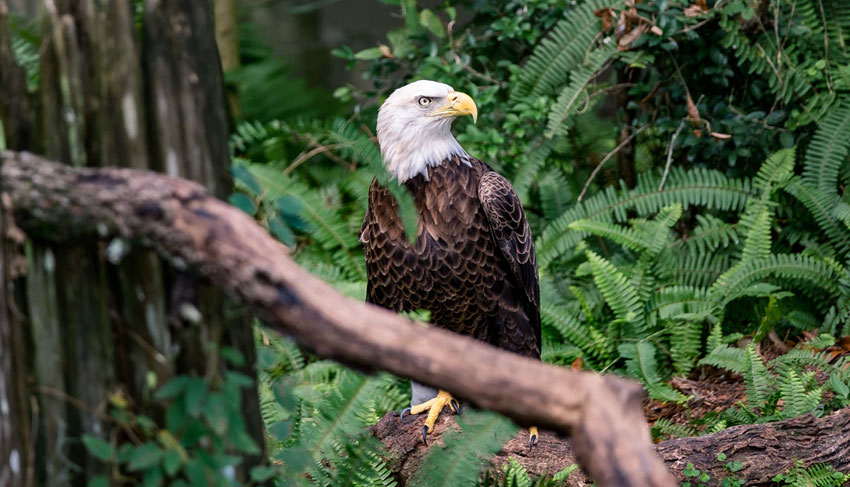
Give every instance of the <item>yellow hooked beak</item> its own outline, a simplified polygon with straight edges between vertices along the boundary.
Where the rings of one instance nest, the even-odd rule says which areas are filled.
[[[477,120],[478,111],[475,103],[471,97],[465,93],[452,91],[447,96],[447,103],[432,112],[428,113],[428,116],[451,117],[456,117],[466,115],[472,115],[474,124]]]

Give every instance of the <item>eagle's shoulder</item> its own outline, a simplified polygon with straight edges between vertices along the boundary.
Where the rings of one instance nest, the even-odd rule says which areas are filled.
[[[379,183],[375,178],[370,185],[367,210],[361,227],[360,238],[361,243],[366,245],[372,235],[384,235],[393,240],[399,240],[404,234],[404,227],[399,214],[399,205],[395,198],[390,191]]]

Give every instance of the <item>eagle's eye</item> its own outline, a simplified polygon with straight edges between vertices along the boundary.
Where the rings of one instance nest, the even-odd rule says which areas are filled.
[[[431,104],[432,100],[431,98],[422,96],[423,97],[419,97],[417,101],[420,106],[425,107],[429,106]]]

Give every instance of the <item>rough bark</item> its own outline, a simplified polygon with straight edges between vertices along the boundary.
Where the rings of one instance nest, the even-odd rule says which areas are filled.
[[[844,409],[821,419],[809,415],[773,423],[736,426],[711,435],[670,440],[655,445],[656,451],[680,484],[693,479],[685,477],[683,471],[689,462],[697,469],[710,475],[710,481],[700,483],[705,487],[720,486],[725,478],[738,478],[743,486],[773,485],[772,478],[791,469],[796,459],[808,466],[819,463],[829,463],[838,471],[846,472],[850,467],[850,436],[846,433],[850,425],[850,409]],[[570,440],[550,432],[543,431],[538,445],[530,451],[527,444],[527,432],[521,432],[489,461],[496,471],[513,456],[533,477],[551,475],[577,462]],[[404,484],[418,468],[430,448],[441,448],[433,442],[426,446],[417,438],[421,428],[422,419],[408,417],[401,421],[396,414],[389,413],[373,427],[373,433],[387,447],[389,464],[397,478]],[[591,483],[579,470],[568,476],[566,484],[571,487],[583,487]],[[436,435],[456,425],[452,415],[442,415],[436,427]],[[732,473],[727,467],[728,462],[741,462],[743,468]],[[727,456],[722,462],[716,458],[720,452]]]
[[[243,302],[272,327],[292,336],[321,355],[361,367],[382,369],[445,389],[480,407],[500,412],[525,425],[533,424],[571,434],[578,459],[600,486],[673,486],[673,481],[653,452],[642,411],[640,385],[622,379],[564,369],[512,354],[468,338],[425,326],[376,307],[342,297],[327,284],[305,272],[286,256],[286,249],[244,213],[210,196],[202,187],[189,182],[152,173],[122,169],[71,169],[29,154],[2,152],[2,194],[12,202],[17,223],[31,234],[49,237],[99,233],[143,240],[178,266],[190,267]]]
[[[28,365],[24,355],[4,352],[8,350],[24,350],[28,348],[26,330],[15,304],[16,285],[22,284],[17,279],[19,260],[17,245],[12,239],[15,233],[7,206],[0,200],[0,486],[30,486],[34,480],[34,471],[28,467],[32,465],[35,455],[34,435],[31,422],[33,418],[29,402],[31,392],[27,373]],[[14,60],[11,50],[11,32],[8,21],[8,8],[4,1],[0,0],[0,85],[5,93],[0,98],[0,136],[10,147],[30,143],[32,124],[24,70]]]

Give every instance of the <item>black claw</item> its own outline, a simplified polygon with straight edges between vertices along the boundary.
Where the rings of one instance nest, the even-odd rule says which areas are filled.
[[[452,399],[450,403],[451,408],[452,408],[454,413],[457,414],[462,414],[462,409],[461,411],[460,404],[454,399]]]
[[[409,407],[407,407],[402,410],[400,414],[400,420],[404,418],[405,414],[409,414],[411,412],[411,408]]]
[[[529,448],[531,449],[534,447],[537,442],[537,435],[531,435],[530,437],[529,444]]]
[[[427,446],[428,442],[427,441],[427,437],[428,429],[429,429],[427,425],[425,425],[424,427],[423,425],[422,435],[425,446]]]

